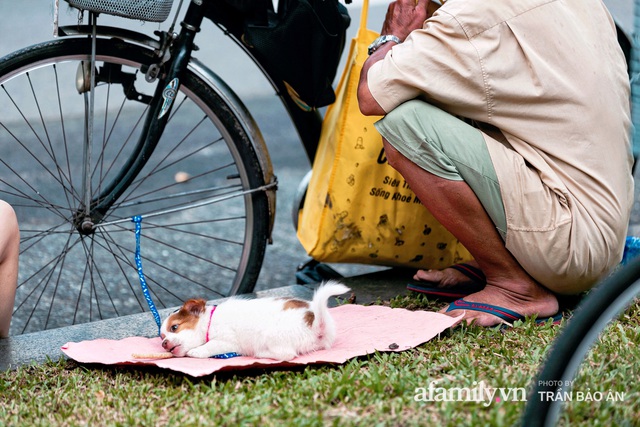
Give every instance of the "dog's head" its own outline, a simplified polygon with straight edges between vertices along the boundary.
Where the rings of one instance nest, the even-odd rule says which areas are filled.
[[[161,329],[162,346],[168,351],[179,357],[185,356],[188,351],[205,343],[206,330],[198,328],[198,324],[206,310],[205,305],[205,300],[201,299],[190,299],[184,303],[182,307],[167,317],[162,324]]]

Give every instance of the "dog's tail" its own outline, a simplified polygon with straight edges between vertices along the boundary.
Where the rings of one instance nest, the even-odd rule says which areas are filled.
[[[317,336],[326,344],[327,348],[333,343],[335,336],[335,328],[327,306],[328,299],[332,296],[340,295],[349,292],[350,288],[336,281],[328,281],[319,287],[316,291],[310,305],[310,309],[314,315],[314,320],[311,328],[316,332]]]

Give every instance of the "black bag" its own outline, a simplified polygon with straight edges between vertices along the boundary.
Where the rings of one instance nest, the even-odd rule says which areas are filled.
[[[346,8],[336,0],[280,0],[276,20],[265,26],[253,25],[246,25],[243,41],[249,48],[257,59],[272,77],[281,80],[288,93],[298,106],[304,110],[310,110],[330,104],[335,101],[335,94],[332,85],[346,40],[346,31],[351,21]]]
[[[208,19],[221,26],[238,40],[243,39],[244,30],[247,25],[266,25],[275,19],[275,12],[273,8],[272,0],[210,0],[205,3],[206,8],[205,15]]]

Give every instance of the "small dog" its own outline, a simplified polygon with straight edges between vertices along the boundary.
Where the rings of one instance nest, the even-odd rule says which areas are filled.
[[[344,294],[349,291],[348,287],[334,281],[330,281],[318,288],[311,302],[292,298],[268,298],[252,299],[232,298],[215,307],[205,305],[205,300],[193,299],[186,301],[182,307],[167,318],[163,323],[161,329],[162,346],[175,356],[184,357],[208,358],[215,355],[234,352],[240,355],[288,361],[299,355],[318,350],[330,348],[335,338],[335,327],[327,306],[328,297]]]

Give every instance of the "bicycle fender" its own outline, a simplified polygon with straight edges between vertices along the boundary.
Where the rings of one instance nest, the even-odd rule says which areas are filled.
[[[131,42],[157,50],[161,49],[161,45],[159,41],[147,35],[130,30],[116,27],[98,25],[96,28],[97,37],[117,38],[129,42]],[[92,27],[89,25],[77,25],[75,26],[60,26],[58,32],[58,37],[63,37],[84,36],[92,34]]]

